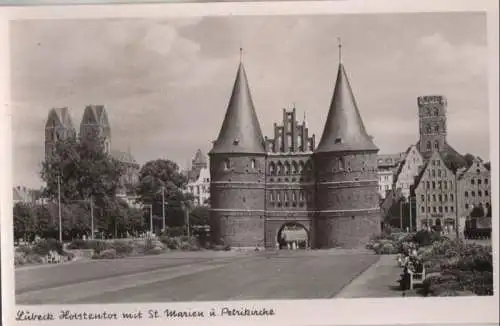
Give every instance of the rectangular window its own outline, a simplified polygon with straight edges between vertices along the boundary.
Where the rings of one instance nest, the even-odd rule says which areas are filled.
[[[443,208],[440,206],[437,208],[439,209],[439,213],[442,213]]]
[[[445,206],[444,209],[445,213],[448,213],[448,206]]]
[[[433,206],[433,213],[436,213],[436,208],[437,207]]]
[[[489,194],[488,190],[485,190],[485,196],[489,196]]]
[[[425,201],[425,197],[422,193],[421,197],[421,201]]]
[[[484,182],[486,184],[488,184],[488,179],[485,179]]]
[[[454,212],[454,207],[452,206],[450,206],[450,211],[453,212]]]

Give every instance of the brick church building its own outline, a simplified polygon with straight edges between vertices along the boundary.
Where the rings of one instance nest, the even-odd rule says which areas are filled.
[[[240,62],[232,92],[221,129],[210,153],[210,187],[212,231],[216,238],[233,247],[261,247],[274,248],[281,238],[282,230],[292,226],[303,227],[307,233],[307,246],[313,248],[325,248],[338,247],[351,248],[364,246],[371,236],[380,232],[381,222],[379,206],[377,167],[377,148],[365,128],[343,64],[339,63],[335,88],[322,135],[316,148],[314,135],[309,135],[306,123],[297,121],[295,109],[283,112],[283,125],[274,125],[274,138],[264,138],[254,107],[244,65]]]

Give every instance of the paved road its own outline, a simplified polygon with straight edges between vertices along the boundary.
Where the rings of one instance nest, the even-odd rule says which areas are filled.
[[[259,299],[295,299],[330,298],[334,296],[355,278],[377,261],[379,257],[368,253],[332,250],[328,251],[310,251],[250,253],[220,252],[172,252],[157,256],[153,256],[104,261],[85,261],[53,266],[46,266],[31,268],[20,268],[16,270],[16,300],[18,304],[109,303],[240,300]]]

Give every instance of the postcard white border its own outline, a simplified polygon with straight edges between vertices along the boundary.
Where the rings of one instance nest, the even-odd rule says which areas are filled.
[[[498,0],[471,1],[467,0],[367,0],[363,1],[318,1],[282,2],[188,3],[155,4],[54,6],[0,8],[0,99],[2,106],[0,121],[0,147],[2,151],[0,175],[0,201],[2,264],[2,298],[4,318],[7,325],[14,323],[15,307],[13,255],[12,246],[13,242],[12,229],[12,151],[9,97],[9,21],[25,19],[144,18],[160,17],[236,15],[285,15],[371,13],[457,12],[472,11],[487,13],[489,58],[490,154],[492,168],[493,243],[495,270],[495,280],[498,280],[498,213],[499,175],[498,171],[499,141],[498,60],[499,56],[498,41]],[[102,311],[103,307],[109,311],[120,311],[174,308],[207,309],[213,307],[266,307],[275,309],[276,316],[263,318],[220,318],[186,319],[182,320],[164,319],[153,321],[145,319],[139,321],[91,322],[95,324],[182,324],[237,324],[335,325],[441,324],[448,323],[476,324],[481,323],[498,323],[499,318],[498,301],[498,281],[494,285],[495,297],[427,298],[359,299],[217,302],[205,302],[146,304],[47,306],[28,306],[30,311],[58,311],[67,307],[74,311]],[[53,324],[66,325],[68,321],[58,321]]]

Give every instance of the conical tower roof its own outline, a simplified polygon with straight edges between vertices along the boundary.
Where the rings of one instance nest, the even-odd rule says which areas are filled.
[[[315,152],[357,151],[377,151],[378,149],[374,144],[371,137],[367,133],[360,114],[343,64],[339,63],[337,77],[334,91],[330,107],[322,137]]]
[[[207,162],[205,155],[204,156],[201,150],[202,149],[198,149],[195,154],[195,156],[192,162],[198,164],[206,164]]]
[[[251,96],[246,74],[243,63],[240,62],[232,93],[221,129],[217,139],[215,142],[210,154],[233,153],[264,154],[266,153],[264,144],[264,140]]]

